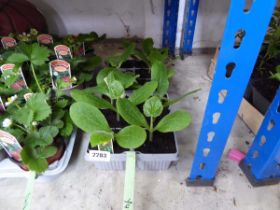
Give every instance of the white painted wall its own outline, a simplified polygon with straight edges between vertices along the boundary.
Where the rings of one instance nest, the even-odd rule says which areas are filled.
[[[63,35],[70,33],[76,34],[83,32],[95,31],[101,34],[106,33],[108,37],[122,37],[126,36],[151,37],[155,40],[157,46],[161,45],[162,28],[164,0],[101,0],[29,0],[39,8],[45,16],[48,22],[49,28],[51,33]],[[216,47],[217,42],[221,39],[228,8],[230,0],[215,0],[207,1],[201,0],[200,4],[194,41],[194,48],[209,47]],[[177,38],[180,39],[182,19],[182,13],[185,0],[181,0],[180,7],[181,18],[177,21],[181,24],[178,27]],[[177,41],[177,47],[179,47],[179,41]]]

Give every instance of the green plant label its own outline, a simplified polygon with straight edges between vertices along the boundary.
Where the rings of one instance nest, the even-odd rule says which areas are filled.
[[[15,39],[11,37],[3,37],[1,40],[2,45],[4,49],[7,49],[15,47],[17,43]]]
[[[98,150],[101,151],[106,151],[112,153],[114,153],[113,144],[112,139],[111,141],[105,144],[99,144],[98,146]]]
[[[108,162],[110,161],[110,157],[111,153],[107,151],[91,150],[89,150],[87,154],[88,154],[88,157],[92,160],[97,161]]]
[[[27,93],[23,95],[23,96],[26,102],[27,101],[28,101],[33,94],[34,93]]]
[[[72,58],[72,54],[70,48],[65,45],[58,45],[54,47],[54,49],[57,59],[64,60],[71,60]]]
[[[44,45],[48,45],[53,44],[53,37],[51,35],[47,34],[42,34],[38,35],[37,39],[38,43]]]
[[[20,68],[16,71],[14,70],[15,66],[14,64],[5,64],[0,67],[2,73],[4,74],[5,71],[14,71],[3,78],[7,79],[5,80],[12,78],[10,77],[14,77],[16,78],[14,83],[12,85],[11,83],[11,88],[15,89],[16,90],[20,90],[27,87],[26,81],[22,72],[21,68]]]
[[[49,67],[52,80],[52,84],[55,89],[58,87],[58,84],[62,84],[63,82],[63,87],[66,88],[72,87],[71,78],[71,72],[70,65],[68,62],[61,60],[54,60],[49,63]]]
[[[4,149],[9,156],[11,158],[19,162],[21,161],[21,157],[20,155],[22,148],[18,141],[14,136],[9,133],[2,130],[0,130],[0,144]]]
[[[6,110],[1,96],[0,97],[0,114],[4,113],[5,111]]]

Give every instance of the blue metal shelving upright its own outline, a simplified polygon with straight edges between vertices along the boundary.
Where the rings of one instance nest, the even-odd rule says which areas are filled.
[[[169,50],[170,54],[174,56],[175,54],[176,35],[177,31],[178,10],[179,8],[179,0],[165,0],[164,13],[163,33],[162,42],[162,47],[170,49]]]
[[[277,0],[259,0],[251,1],[252,4],[248,6],[244,0],[236,0],[231,2],[230,10],[225,28],[222,42],[212,86],[210,92],[202,126],[190,175],[187,181],[188,185],[202,186],[203,185],[212,185],[214,180],[219,163],[221,157],[229,135],[244,93],[247,84],[254,66],[272,14]],[[236,39],[241,34],[241,38],[236,44]]]
[[[184,13],[183,30],[180,46],[180,56],[183,57],[185,53],[186,54],[191,54],[192,52],[193,41],[196,23],[197,15],[198,14],[199,0],[186,0],[186,4]]]
[[[278,183],[280,182],[280,87],[267,113],[251,147],[250,148],[245,158],[241,163],[240,166],[246,175],[253,186],[259,186]]]

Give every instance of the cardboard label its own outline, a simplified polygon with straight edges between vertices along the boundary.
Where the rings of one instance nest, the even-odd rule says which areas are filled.
[[[53,88],[56,89],[57,87],[57,85],[60,81],[64,83],[69,83],[69,86],[68,86],[64,88],[71,87],[72,87],[71,78],[71,73],[70,64],[67,62],[63,60],[54,60],[49,63],[50,74],[51,74]]]
[[[19,162],[21,161],[20,153],[22,149],[22,148],[18,141],[14,136],[9,133],[2,130],[0,130],[0,144],[4,149],[10,157]]]
[[[88,152],[88,156],[89,156],[91,160],[98,161],[109,162],[110,160],[110,154],[111,156],[110,152],[106,151],[94,150],[89,150]]]
[[[39,44],[48,45],[53,44],[53,37],[51,35],[47,34],[41,34],[37,36],[37,40]]]
[[[98,150],[101,151],[106,151],[112,153],[114,153],[113,144],[112,139],[109,143],[105,144],[99,144],[98,146]]]
[[[57,59],[64,60],[70,60],[72,59],[72,55],[71,51],[69,47],[65,45],[58,45],[54,47],[54,49]]]
[[[15,47],[17,43],[15,39],[11,37],[3,37],[1,40],[2,45],[4,49],[7,49]]]
[[[13,73],[13,75],[17,76],[17,78],[15,82],[11,85],[11,88],[18,90],[20,90],[24,88],[28,88],[27,87],[26,81],[22,72],[21,68],[19,68],[18,71]],[[6,71],[12,71],[14,69],[15,65],[13,64],[5,64],[0,67],[2,73],[4,73]]]

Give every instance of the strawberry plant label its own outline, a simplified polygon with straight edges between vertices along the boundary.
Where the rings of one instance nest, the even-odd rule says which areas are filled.
[[[14,64],[5,64],[0,67],[1,71],[2,72],[7,83],[9,83],[11,88],[18,90],[20,90],[24,88],[27,88],[27,84],[23,74],[21,68],[16,69]]]
[[[57,59],[64,60],[71,60],[72,58],[72,54],[70,48],[65,45],[58,45],[54,47],[54,49]]]
[[[10,37],[3,37],[1,40],[2,45],[4,49],[7,49],[15,47],[17,43],[15,39]]]
[[[21,157],[20,154],[22,150],[22,148],[19,143],[17,139],[12,135],[9,133],[2,130],[0,130],[0,145],[2,146],[9,156],[15,160],[20,162],[21,161]],[[4,119],[3,124],[5,121]]]
[[[107,151],[93,150],[89,150],[88,153],[89,158],[92,160],[97,161],[101,161],[108,162],[110,161],[110,157],[111,153]]]
[[[54,60],[49,63],[50,74],[51,74],[53,88],[60,88],[62,89],[72,87],[71,78],[71,72],[70,65],[68,62],[61,60]]]
[[[5,107],[1,97],[0,98],[0,114],[4,113],[5,111]]]
[[[37,38],[37,40],[39,44],[48,45],[53,44],[53,37],[51,35],[47,34],[40,34]]]

